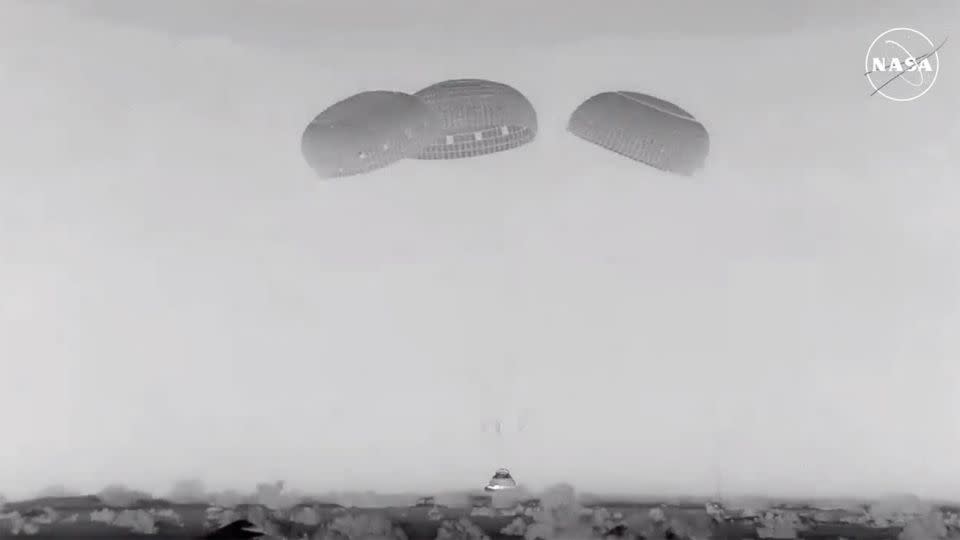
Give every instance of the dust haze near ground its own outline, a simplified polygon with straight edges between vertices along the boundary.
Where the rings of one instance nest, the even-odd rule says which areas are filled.
[[[669,8],[613,3],[607,12],[547,9],[537,1],[497,19],[495,6],[459,15],[449,4],[423,3],[422,18],[396,6],[378,20],[370,3],[319,9],[305,2],[233,2],[233,14],[216,2],[204,16],[175,1],[145,17],[119,2],[6,2],[0,6],[0,397],[5,437],[0,442],[0,491],[16,497],[56,483],[91,492],[113,481],[161,493],[175,478],[196,477],[217,489],[279,477],[304,490],[437,491],[481,484],[501,465],[532,487],[568,480],[583,492],[736,493],[869,496],[892,491],[955,499],[960,447],[958,342],[960,279],[960,189],[956,184],[960,117],[957,56],[948,42],[935,88],[914,103],[894,103],[869,95],[861,69],[867,45],[891,26],[914,26],[938,41],[956,31],[960,8],[955,2],[901,3],[732,3],[727,10],[692,2]],[[377,88],[411,91],[452,76],[505,81],[528,95],[539,112],[539,138],[523,149],[471,161],[401,163],[370,175],[339,182],[316,181],[298,153],[301,130],[323,107],[354,92]],[[693,180],[677,179],[586,145],[564,131],[568,114],[586,97],[609,88],[646,91],[679,104],[703,122],[712,136],[707,168]],[[495,416],[509,426],[500,442],[482,427]]]

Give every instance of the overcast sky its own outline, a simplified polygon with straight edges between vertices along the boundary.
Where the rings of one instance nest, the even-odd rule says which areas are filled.
[[[299,489],[428,490],[479,486],[501,465],[533,488],[564,480],[588,491],[871,495],[891,491],[957,497],[960,472],[960,174],[960,57],[950,42],[942,51],[939,79],[928,95],[907,104],[872,97],[861,72],[867,45],[892,26],[913,26],[938,41],[958,30],[958,3],[852,3],[836,14],[824,3],[735,3],[702,14],[691,1],[673,11],[634,2],[633,12],[549,8],[536,0],[513,16],[504,3],[464,16],[448,5],[424,1],[416,17],[398,10],[378,22],[373,9],[301,2],[194,2],[204,13],[178,12],[180,1],[144,16],[118,2],[5,2],[0,3],[0,354],[0,492],[18,496],[54,483],[91,491],[113,481],[160,492],[182,477],[201,477],[212,487],[242,487],[281,477]],[[354,92],[373,89],[413,90],[450,77],[481,77],[509,83],[528,95],[541,116],[538,140],[513,152],[458,162],[403,162],[369,175],[332,182],[316,180],[300,156],[299,136],[314,114]],[[693,180],[669,176],[586,144],[563,130],[569,113],[592,93],[622,89],[651,93],[675,102],[701,119],[712,136],[708,167]],[[496,416],[506,423],[501,441],[482,427]]]

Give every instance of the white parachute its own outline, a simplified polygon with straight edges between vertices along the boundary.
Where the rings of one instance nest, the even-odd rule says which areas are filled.
[[[690,113],[674,104],[656,97],[631,91],[616,91],[597,94],[583,102],[571,115],[568,125],[568,131],[579,138],[631,159],[670,173],[690,176],[703,167],[709,151],[710,137],[705,127]]]

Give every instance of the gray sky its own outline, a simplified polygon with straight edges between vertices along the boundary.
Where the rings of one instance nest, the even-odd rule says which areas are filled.
[[[960,189],[956,184],[960,125],[959,58],[947,43],[937,85],[911,104],[871,98],[861,70],[868,43],[889,26],[914,26],[939,41],[958,28],[957,3],[912,3],[909,14],[879,1],[876,15],[856,23],[850,13],[743,3],[698,18],[691,9],[632,14],[660,32],[645,32],[583,10],[568,18],[531,7],[479,41],[485,18],[469,25],[438,3],[419,31],[374,33],[388,26],[344,8],[317,13],[300,1],[269,12],[251,2],[247,18],[206,16],[207,27],[171,10],[145,18],[108,1],[91,11],[10,0],[0,5],[0,377],[0,491],[16,496],[58,483],[89,491],[115,481],[160,492],[181,477],[201,477],[212,487],[245,487],[278,477],[301,489],[431,490],[479,485],[500,465],[534,487],[565,480],[586,491],[714,492],[721,476],[724,490],[782,494],[874,494],[893,490],[960,498],[953,481],[960,473],[960,333]],[[404,162],[370,175],[334,182],[316,181],[299,154],[299,136],[313,114],[354,92],[377,88],[411,91],[452,76],[506,81],[528,95],[539,111],[541,135],[518,151],[461,162]],[[700,118],[713,136],[709,166],[695,179],[676,179],[587,145],[563,131],[568,114],[586,97],[609,88],[645,91],[674,101]],[[493,416],[507,421],[502,442],[481,428]],[[540,31],[520,47],[508,38],[531,26]],[[610,24],[593,37],[570,22]],[[711,17],[739,25],[709,33]],[[766,36],[769,26],[794,30]]]

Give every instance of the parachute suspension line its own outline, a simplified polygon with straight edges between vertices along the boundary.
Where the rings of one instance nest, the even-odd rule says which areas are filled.
[[[515,415],[515,386],[514,361],[508,360],[500,363],[500,369],[490,370],[489,375],[492,379],[489,391],[490,402],[487,409],[489,416],[486,422],[488,435],[493,438],[490,458],[495,461],[494,468],[508,468],[512,457],[511,446],[514,429],[513,423],[508,420]]]
[[[484,491],[497,491],[516,488],[517,484],[510,471],[509,467],[513,465],[513,458],[511,450],[511,437],[517,431],[513,422],[506,421],[515,416],[515,394],[516,380],[514,367],[516,362],[508,361],[502,363],[500,372],[491,371],[497,377],[496,390],[493,395],[496,404],[494,408],[497,412],[492,422],[492,426],[495,448],[496,468]]]
[[[511,436],[515,435],[512,428],[513,422],[506,423],[511,429],[505,429],[504,421],[515,416],[516,399],[516,361],[512,357],[505,362],[501,380],[503,384],[504,395],[501,400],[501,415],[497,422],[498,454],[499,467],[509,467],[514,457],[510,451]]]
[[[503,432],[503,424],[502,419],[498,418],[495,422],[496,452],[495,458],[497,463],[496,467],[505,467],[506,453],[506,447]]]
[[[497,423],[498,467],[509,467],[508,442],[509,434],[505,428],[509,425],[508,423],[512,399],[512,384],[509,361],[504,363],[502,372],[500,377],[501,381],[503,394],[501,397],[499,408],[500,412]]]
[[[727,433],[726,424],[720,412],[720,407],[716,395],[711,398],[711,409],[713,417],[712,425],[715,427],[712,432],[713,438],[713,462],[715,490],[715,503],[723,505],[724,497],[724,472],[723,463],[725,444],[724,444]]]
[[[714,468],[715,480],[715,502],[719,504],[723,504],[723,472],[719,457],[718,452],[715,452]]]
[[[510,471],[510,467],[514,465],[515,457],[512,451],[513,437],[520,431],[521,423],[516,421],[516,389],[517,385],[516,360],[508,359],[499,362],[496,368],[487,371],[488,376],[495,378],[490,389],[488,405],[492,415],[487,426],[488,435],[495,438],[492,442],[491,457],[497,461],[493,464],[495,471],[485,488],[486,491],[497,491],[516,488],[517,484]]]

